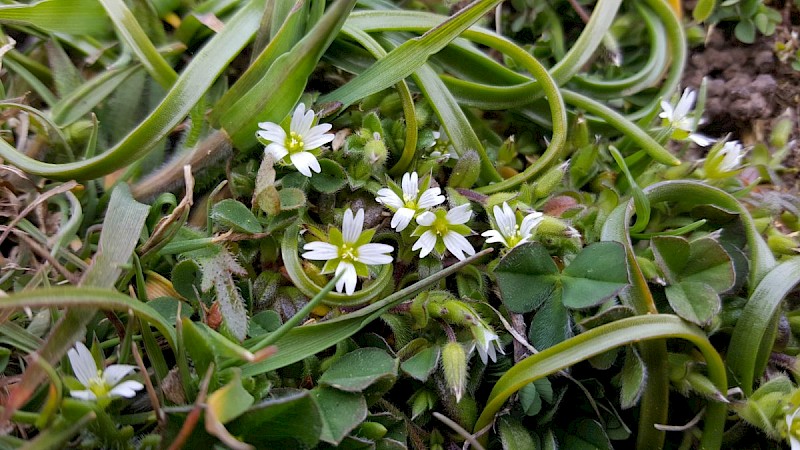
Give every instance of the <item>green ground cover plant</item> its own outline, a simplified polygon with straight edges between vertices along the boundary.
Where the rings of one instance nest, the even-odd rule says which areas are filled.
[[[706,89],[680,86],[688,51],[685,29],[740,18],[731,28],[740,41],[747,26],[766,34],[780,20],[765,3],[697,2],[686,18],[680,4],[661,0],[529,1],[476,0],[468,5],[418,1],[394,3],[381,0],[45,0],[0,3],[0,130],[0,366],[3,370],[0,446],[12,448],[278,448],[413,449],[753,448],[800,447],[796,285],[800,280],[798,207],[792,196],[777,189],[792,130],[777,123],[767,141],[750,148],[735,139],[703,134]]]

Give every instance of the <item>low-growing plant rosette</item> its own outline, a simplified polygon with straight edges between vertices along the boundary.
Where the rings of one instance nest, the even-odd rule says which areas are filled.
[[[325,261],[322,271],[323,274],[333,273],[337,276],[343,274],[336,283],[337,292],[344,292],[348,295],[352,295],[355,290],[358,277],[369,278],[368,265],[382,265],[389,264],[394,260],[390,254],[394,249],[390,244],[370,243],[375,233],[374,229],[363,230],[364,220],[364,210],[360,208],[354,216],[352,209],[346,209],[341,230],[331,226],[328,233],[328,242],[317,241],[306,243],[303,248],[307,251],[302,254],[303,258],[310,260]]]

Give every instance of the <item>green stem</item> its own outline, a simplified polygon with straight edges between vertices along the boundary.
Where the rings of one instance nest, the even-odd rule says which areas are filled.
[[[275,331],[269,334],[263,339],[252,346],[249,350],[255,352],[264,348],[276,342],[293,328],[297,326],[315,308],[323,301],[326,295],[332,291],[336,282],[344,275],[344,271],[330,280],[317,295],[316,295],[302,308],[283,324]]]
[[[493,45],[499,50],[512,58],[528,70],[534,78],[538,80],[549,104],[553,128],[551,140],[547,149],[541,157],[522,172],[500,182],[477,188],[477,192],[486,195],[511,189],[539,174],[552,164],[558,161],[565,146],[567,137],[567,116],[563,98],[555,81],[540,62],[518,46],[504,39],[488,39],[482,43],[479,37],[478,42],[487,45]]]

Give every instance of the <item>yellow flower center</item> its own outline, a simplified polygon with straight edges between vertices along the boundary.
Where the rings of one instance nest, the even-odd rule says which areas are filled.
[[[103,397],[107,395],[109,391],[108,387],[103,378],[103,373],[101,370],[97,370],[97,375],[89,380],[89,386],[87,386],[91,392],[93,392],[98,398]]]
[[[438,218],[438,216],[432,225],[432,228],[437,235],[442,236],[448,233],[449,229],[449,224],[446,218]]]
[[[302,136],[292,130],[286,137],[285,144],[285,148],[290,154],[305,150],[304,149],[304,144]]]
[[[357,251],[355,247],[351,244],[345,243],[339,249],[339,257],[344,261],[351,262],[355,262],[358,260]]]

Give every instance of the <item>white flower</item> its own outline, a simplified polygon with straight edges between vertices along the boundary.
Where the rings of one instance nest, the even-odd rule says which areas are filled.
[[[69,392],[72,397],[84,400],[94,400],[119,397],[131,398],[135,396],[137,391],[144,387],[141,383],[131,380],[119,382],[137,368],[131,365],[113,364],[103,370],[99,369],[89,349],[81,342],[77,342],[74,348],[67,351],[68,357],[76,377],[87,390],[73,390]]]
[[[690,110],[694,107],[696,96],[696,92],[690,88],[686,88],[674,108],[669,102],[662,100],[661,104],[662,112],[658,115],[676,130],[673,134],[673,138],[681,140],[688,138],[700,146],[707,146],[713,143],[714,139],[704,135],[694,132],[699,125],[702,124],[702,120],[698,121],[695,117],[689,115]]]
[[[744,156],[744,152],[741,144],[737,141],[730,141],[721,146],[721,143],[716,144],[709,152],[704,162],[704,169],[708,178],[726,178],[735,174],[740,167]]]
[[[306,110],[305,105],[302,103],[297,106],[292,116],[288,134],[280,124],[269,122],[262,122],[257,125],[262,129],[257,132],[257,136],[262,143],[266,145],[265,154],[271,154],[276,162],[282,160],[288,155],[290,161],[300,173],[308,177],[312,177],[312,170],[317,173],[321,172],[320,165],[312,151],[334,140],[334,134],[327,132],[333,127],[327,123],[314,126],[314,110]]]
[[[419,225],[411,235],[420,237],[413,246],[411,251],[421,249],[420,257],[425,257],[435,248],[440,255],[444,253],[445,248],[451,252],[457,259],[464,260],[466,256],[475,254],[475,250],[464,236],[469,234],[473,231],[464,224],[469,221],[472,213],[469,204],[465,204],[447,211],[440,209],[433,212],[428,211],[418,216],[416,220]]]
[[[305,259],[326,261],[321,273],[345,273],[336,283],[336,292],[342,292],[343,287],[347,295],[352,295],[355,290],[358,276],[365,277],[369,276],[367,265],[382,265],[392,263],[393,257],[387,253],[393,252],[393,246],[370,242],[376,230],[372,229],[362,232],[364,221],[364,209],[359,209],[355,216],[349,208],[344,214],[342,230],[331,228],[329,234],[329,242],[316,241],[305,244],[303,249],[308,251],[302,255]]]
[[[731,141],[725,143],[723,147],[718,154],[722,157],[717,170],[724,172],[734,171],[740,167],[744,154],[742,146],[738,141]]]
[[[535,227],[544,219],[543,213],[535,211],[525,216],[519,224],[515,211],[511,209],[505,201],[502,206],[495,205],[493,209],[494,213],[494,221],[495,229],[486,231],[481,235],[486,237],[486,243],[501,243],[510,249],[529,240]]]
[[[390,226],[399,232],[406,228],[412,219],[431,208],[444,202],[445,198],[438,187],[427,188],[431,178],[426,178],[424,182],[424,192],[420,193],[419,179],[416,172],[403,174],[401,185],[402,198],[395,190],[397,186],[379,189],[376,201],[386,206],[395,212]]]
[[[497,352],[504,354],[499,337],[492,329],[487,326],[482,324],[478,324],[469,328],[473,335],[478,353],[481,360],[484,364],[488,364],[488,358],[495,362],[497,361]]]

